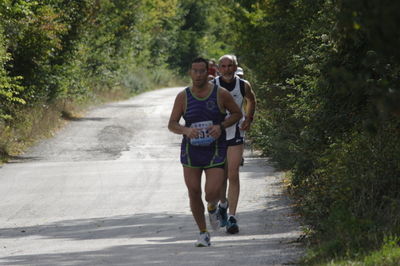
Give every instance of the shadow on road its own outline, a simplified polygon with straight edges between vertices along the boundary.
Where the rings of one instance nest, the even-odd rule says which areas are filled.
[[[111,118],[99,117],[83,117],[67,116],[62,116],[62,118],[68,121],[79,121],[77,122],[84,121],[103,121],[108,120]]]
[[[156,264],[171,265],[225,265],[229,260],[229,253],[243,253],[246,262],[253,262],[245,265],[255,265],[262,262],[285,258],[289,262],[297,257],[300,251],[294,243],[292,232],[299,229],[288,223],[288,209],[286,200],[281,196],[274,196],[264,210],[241,212],[241,232],[237,235],[228,235],[222,229],[218,232],[212,232],[213,248],[197,248],[193,246],[197,232],[192,216],[188,214],[166,213],[136,214],[129,216],[122,216],[60,221],[55,223],[26,227],[4,228],[0,230],[0,239],[13,239],[20,242],[25,238],[34,238],[39,246],[43,240],[68,246],[60,253],[56,247],[47,253],[10,256],[0,258],[0,264],[11,265],[152,265]],[[259,252],[259,245],[263,245],[263,252]],[[264,224],[262,231],[259,231],[260,223]],[[284,222],[289,226],[281,226]]]

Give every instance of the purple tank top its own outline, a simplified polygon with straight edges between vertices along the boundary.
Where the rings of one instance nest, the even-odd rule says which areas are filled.
[[[212,137],[208,135],[206,128],[214,124],[214,125],[219,124],[224,121],[226,114],[221,111],[218,105],[218,86],[215,85],[211,92],[208,96],[203,98],[199,98],[193,95],[189,87],[185,88],[186,96],[186,109],[183,117],[185,121],[185,126],[189,127],[193,127],[200,128],[202,133],[199,137],[195,139],[191,139],[190,144],[197,146],[206,146],[210,144],[215,141]],[[220,139],[224,139],[222,138],[224,134],[221,134]]]

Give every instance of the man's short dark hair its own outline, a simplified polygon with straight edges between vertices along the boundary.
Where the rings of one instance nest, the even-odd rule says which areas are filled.
[[[203,63],[201,62],[205,63],[207,71],[209,68],[209,63],[208,63],[209,61],[202,57],[198,57],[196,58],[192,61],[191,65],[194,63]]]

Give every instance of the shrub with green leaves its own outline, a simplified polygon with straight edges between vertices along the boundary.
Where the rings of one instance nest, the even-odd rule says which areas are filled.
[[[399,160],[400,144],[400,88],[399,33],[395,25],[399,25],[399,18],[396,14],[400,4],[396,2],[374,0],[367,2],[359,0],[344,1],[309,1],[305,0],[289,1],[243,1],[229,1],[227,8],[232,15],[230,23],[234,33],[230,39],[241,62],[251,69],[258,101],[258,115],[251,135],[253,142],[284,169],[291,172],[291,189],[298,201],[299,210],[312,230],[314,241],[328,248],[319,250],[326,256],[339,256],[373,249],[381,245],[384,235],[400,235],[399,212],[400,196],[399,192],[400,182]]]
[[[21,76],[11,77],[5,67],[9,64],[10,58],[10,54],[6,52],[5,45],[5,41],[3,33],[0,26],[0,121],[3,120],[5,121],[11,119],[13,114],[13,110],[18,107],[17,106],[25,104],[25,100],[20,96],[24,89],[19,83]]]

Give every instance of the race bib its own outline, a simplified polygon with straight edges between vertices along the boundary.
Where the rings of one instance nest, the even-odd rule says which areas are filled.
[[[190,143],[195,146],[207,146],[214,142],[215,140],[214,138],[209,135],[207,128],[208,128],[213,125],[213,122],[211,121],[201,121],[203,122],[198,122],[191,124],[191,128],[196,128],[200,130],[199,132],[199,136],[196,138],[194,138],[190,139]]]

